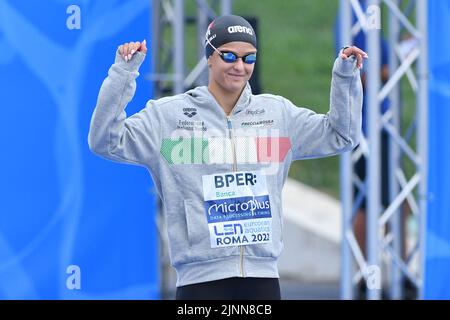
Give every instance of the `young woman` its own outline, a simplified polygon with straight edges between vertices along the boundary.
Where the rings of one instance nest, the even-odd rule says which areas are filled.
[[[164,216],[167,221],[171,262],[177,273],[177,299],[280,299],[277,260],[282,248],[282,214],[281,193],[291,162],[299,159],[328,156],[352,149],[357,145],[361,127],[361,112],[362,94],[359,69],[366,54],[356,47],[342,49],[333,66],[329,112],[324,115],[294,105],[283,97],[268,94],[253,95],[248,82],[253,72],[257,58],[257,41],[255,31],[243,17],[230,15],[217,18],[209,26],[206,33],[205,51],[209,73],[209,84],[175,96],[149,101],[140,112],[127,118],[124,109],[133,97],[136,87],[135,79],[147,52],[146,42],[131,42],[119,46],[115,60],[101,88],[89,131],[89,147],[97,154],[111,160],[144,166],[148,169],[163,203]]]

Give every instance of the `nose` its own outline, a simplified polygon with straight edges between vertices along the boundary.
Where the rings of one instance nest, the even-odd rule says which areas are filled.
[[[233,67],[236,70],[243,70],[244,68],[244,63],[242,59],[243,58],[239,58],[234,62]]]

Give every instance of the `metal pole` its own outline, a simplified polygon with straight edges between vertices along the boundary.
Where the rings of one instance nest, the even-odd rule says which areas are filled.
[[[366,63],[366,109],[368,128],[368,159],[366,167],[367,205],[367,225],[366,229],[367,243],[367,262],[362,260],[354,244],[354,235],[353,228],[346,215],[350,203],[354,207],[358,205],[358,200],[349,195],[352,190],[344,179],[349,176],[345,162],[341,163],[341,193],[344,213],[341,273],[341,297],[349,298],[349,289],[360,274],[349,270],[353,257],[358,258],[359,270],[367,280],[369,299],[380,299],[380,289],[370,290],[375,283],[381,285],[384,280],[371,278],[382,274],[381,257],[382,252],[389,260],[390,266],[387,280],[389,281],[391,298],[396,299],[403,297],[401,282],[406,276],[419,288],[419,298],[424,298],[425,250],[425,229],[426,225],[428,149],[427,140],[428,119],[427,110],[428,94],[427,21],[427,2],[423,0],[413,1],[414,5],[416,26],[408,21],[407,12],[411,6],[403,12],[399,5],[403,3],[398,0],[383,0],[389,14],[389,39],[390,43],[389,70],[389,82],[380,90],[380,30],[375,29],[370,23],[373,16],[365,17],[358,0],[350,0],[353,10],[359,13],[366,36],[369,59]],[[381,128],[389,133],[389,160],[388,171],[390,179],[389,187],[390,203],[383,213],[381,207],[380,141]],[[402,131],[401,95],[401,80],[405,74],[408,78],[416,97],[416,121],[409,127],[404,137]],[[406,200],[419,221],[418,241],[411,252],[404,256],[403,214],[401,205]],[[401,53],[400,42],[401,25],[405,26],[420,42],[418,47],[413,47],[406,57],[402,57],[401,65],[397,56]],[[404,154],[415,164],[416,173],[407,181],[402,162]],[[392,106],[380,119],[380,103],[388,95]],[[419,253],[419,274],[414,275],[409,269],[414,261],[415,253]],[[371,0],[368,7],[370,16],[375,11],[380,11],[380,0]],[[413,132],[416,133],[416,147],[411,146],[410,138]],[[411,67],[417,59],[417,82]],[[382,230],[389,224],[389,235]],[[345,5],[341,1],[341,9]]]
[[[173,45],[174,69],[174,94],[184,93],[184,88],[183,84],[184,76],[185,63],[184,58],[185,55],[184,50],[184,24],[185,20],[184,13],[184,0],[174,0],[174,20],[173,37],[174,41]]]
[[[369,277],[365,279],[368,285],[367,292],[367,297],[371,300],[380,299],[380,290],[372,285],[378,282],[381,283],[381,279],[371,278],[373,276],[381,275],[381,268],[379,257],[378,245],[379,241],[379,232],[378,221],[380,213],[380,104],[377,98],[380,86],[380,30],[369,25],[367,29],[367,48],[369,59],[367,62],[367,77],[366,81],[368,130],[369,144],[370,154],[367,163],[367,179],[368,184],[367,205],[367,253],[368,269],[362,271]],[[368,0],[368,6],[379,6],[379,0]],[[380,271],[375,275],[366,273],[370,270],[378,270]]]
[[[420,250],[419,250],[421,265],[421,272],[419,284],[419,298],[424,299],[424,277],[425,255],[424,253],[426,248],[425,243],[427,200],[428,150],[428,49],[428,31],[427,27],[428,19],[427,20],[428,10],[427,1],[423,0],[418,0],[416,6],[416,14],[417,26],[421,33],[420,44],[420,54],[417,65],[418,81],[417,110],[417,147],[418,153],[421,157],[421,161],[417,169],[421,178],[418,189],[418,198],[420,211],[419,232],[419,240]]]
[[[161,35],[160,19],[161,11],[160,4],[160,0],[152,0],[152,29],[151,33],[150,46],[152,62],[153,66],[152,67],[151,73],[156,74],[160,73],[160,63],[159,52],[158,47],[159,49],[161,44],[161,40],[160,33]],[[155,97],[160,97],[159,82],[160,81],[156,80],[154,81],[150,81],[153,85],[153,93]]]
[[[351,248],[347,239],[347,230],[353,230],[352,215],[352,167],[351,152],[346,152],[340,156],[340,185],[342,209],[342,222],[341,263],[341,278],[340,293],[341,299],[353,299],[352,272],[352,257]],[[351,5],[349,0],[340,0],[339,12],[340,18],[339,32],[340,38],[339,46],[342,47],[352,44],[351,26],[352,24],[352,12]]]
[[[197,58],[200,59],[204,57],[205,51],[205,34],[208,24],[208,17],[203,8],[199,5],[197,8],[197,35],[198,43]]]
[[[232,12],[232,0],[221,0],[221,10],[220,8],[221,15],[230,15]]]
[[[388,159],[389,195],[389,202],[393,202],[396,196],[399,192],[399,186],[395,177],[395,173],[400,164],[400,152],[398,144],[394,142],[392,138],[389,134],[388,147]],[[390,77],[399,66],[398,59],[395,50],[395,48],[399,40],[400,30],[399,19],[389,10],[389,36],[388,40],[389,46],[389,75]],[[393,236],[393,252],[402,258],[403,241],[404,237],[401,226],[403,219],[403,213],[400,206],[400,210],[396,210],[389,222],[390,230]],[[399,266],[396,264],[393,258],[390,265],[390,295],[391,299],[401,299],[402,295],[402,272]],[[400,83],[396,82],[395,86],[390,93],[389,97],[390,109],[392,113],[392,117],[391,121],[393,126],[397,128],[397,132],[401,132],[400,113]],[[393,0],[394,4],[398,6],[398,0]]]
[[[205,33],[208,26],[208,16],[204,9],[201,5],[198,5],[197,10],[197,27],[198,49],[198,60],[204,59],[205,53]],[[206,85],[208,82],[208,74],[205,69],[198,77],[196,83],[200,85]]]

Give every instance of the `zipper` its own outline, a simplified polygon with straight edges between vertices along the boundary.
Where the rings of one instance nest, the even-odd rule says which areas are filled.
[[[229,132],[229,137],[231,142],[231,146],[233,157],[233,169],[232,169],[235,173],[237,170],[237,160],[236,149],[233,132],[232,123],[230,119],[230,117],[232,116],[227,116],[227,124]],[[241,277],[244,277],[244,246],[240,246],[240,269]],[[231,111],[230,115],[233,113]]]
[[[229,139],[230,137],[232,151],[233,157],[233,165],[232,170],[236,172],[237,170],[237,160],[235,146],[234,137],[232,133],[232,124],[230,118],[230,116],[227,116],[227,121],[229,133]]]
[[[233,171],[237,171],[237,160],[235,146],[234,138],[232,133],[233,127],[232,129],[232,124],[230,119],[232,115],[234,110],[236,107],[239,100],[238,101],[232,109],[228,115],[224,112],[227,122],[227,126],[229,133],[229,137],[231,142],[233,157]],[[244,277],[244,246],[240,246],[240,269],[241,277]],[[213,95],[213,99],[217,102],[217,100],[216,100]],[[217,103],[220,109],[222,107]]]

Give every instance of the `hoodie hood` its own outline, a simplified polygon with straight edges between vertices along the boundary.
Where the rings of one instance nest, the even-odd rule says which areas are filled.
[[[218,107],[222,111],[224,110],[220,106],[215,98],[209,90],[207,86],[200,86],[190,90],[185,93],[188,96],[192,98],[192,102],[195,103],[203,104],[206,102],[210,102],[214,107]],[[232,114],[237,114],[243,111],[246,107],[250,105],[251,101],[252,94],[252,90],[249,82],[247,82],[233,110]]]

